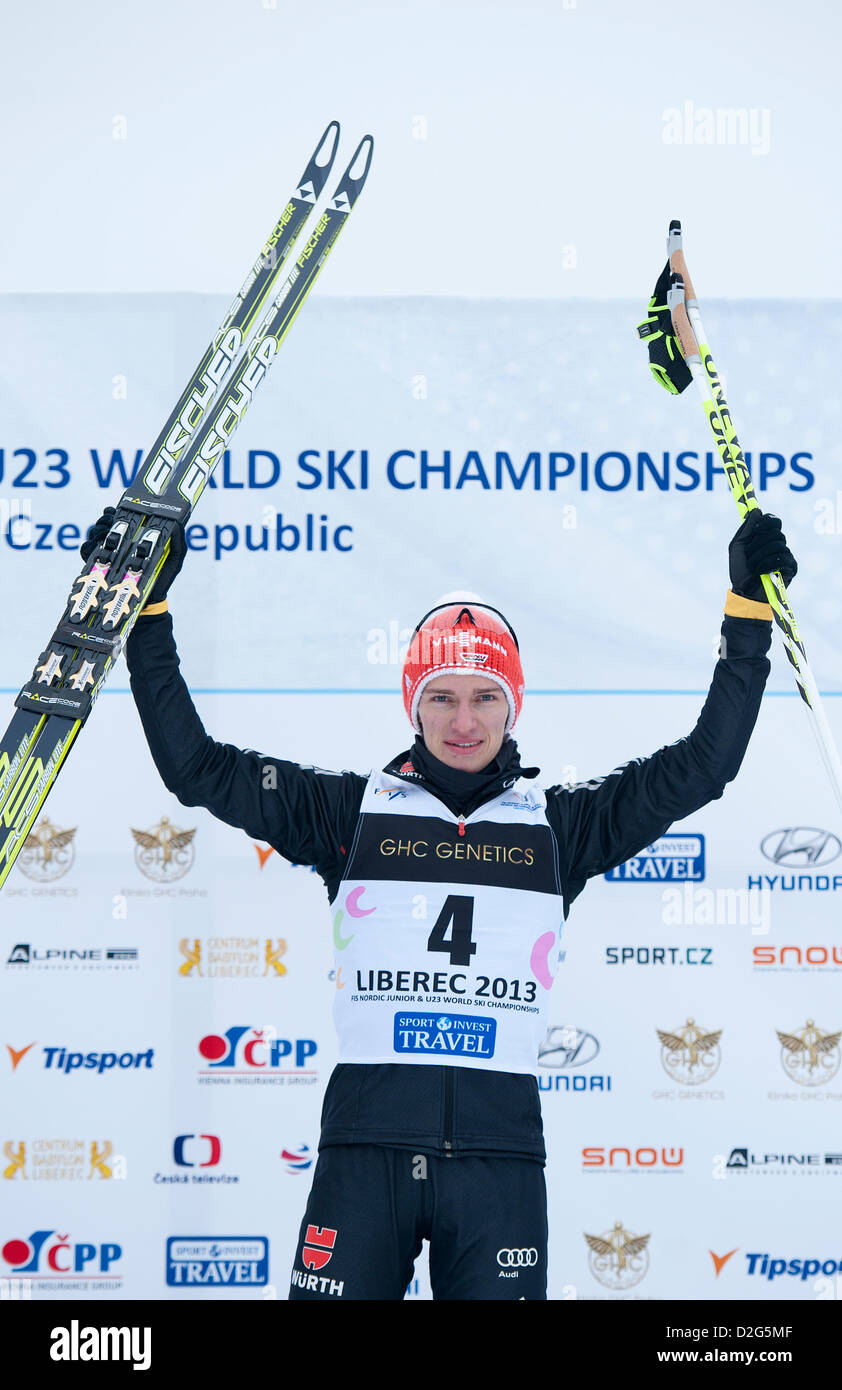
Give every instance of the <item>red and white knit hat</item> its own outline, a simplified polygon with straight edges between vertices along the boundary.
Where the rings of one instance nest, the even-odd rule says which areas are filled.
[[[445,675],[477,675],[497,683],[504,691],[510,709],[504,733],[510,732],[521,710],[524,690],[524,681],[517,640],[513,630],[498,610],[470,599],[451,600],[438,605],[427,613],[416,628],[409,646],[402,670],[402,691],[405,708],[414,729],[419,733],[418,706],[422,690],[431,679]]]

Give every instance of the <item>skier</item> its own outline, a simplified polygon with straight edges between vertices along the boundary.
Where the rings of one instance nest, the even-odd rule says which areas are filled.
[[[334,997],[341,1060],[329,1080],[323,1104],[319,1154],[292,1270],[290,1299],[402,1299],[425,1237],[434,1299],[546,1299],[547,1254],[545,1152],[535,1065],[544,1029],[544,1008],[557,964],[559,925],[587,881],[634,855],[686,816],[719,797],[740,768],[770,669],[771,612],[758,576],[779,569],[788,585],[798,569],[776,517],[753,510],[729,545],[730,578],[719,657],[703,712],[689,736],[579,785],[531,786],[540,769],[522,766],[512,733],[525,688],[515,631],[496,609],[469,599],[441,604],[426,614],[413,635],[402,671],[402,697],[416,736],[413,745],[370,774],[335,773],[215,742],[206,734],[181,674],[165,595],[183,562],[185,543],[181,530],[126,648],[131,686],[153,758],[167,788],[185,805],[198,805],[274,848],[293,863],[316,866],[340,923],[336,957],[346,985]],[[108,509],[81,550],[85,557],[111,525]]]

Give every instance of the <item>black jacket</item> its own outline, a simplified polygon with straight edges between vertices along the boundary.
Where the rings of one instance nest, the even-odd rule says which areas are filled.
[[[185,805],[205,807],[220,819],[269,844],[292,863],[314,866],[324,881],[331,903],[338,892],[346,854],[353,840],[367,776],[351,772],[333,772],[218,743],[206,734],[180,673],[169,613],[140,618],[126,647],[132,689],[152,755],[165,785]],[[670,825],[717,798],[739,770],[757,716],[770,665],[765,655],[771,642],[771,623],[762,619],[725,617],[722,626],[727,655],[717,661],[710,690],[695,728],[688,736],[586,783],[547,787],[547,817],[557,843],[565,915],[587,881],[629,858],[666,832]],[[545,1160],[540,1103],[536,1077],[455,1067],[339,1064],[330,1078],[324,1101],[320,1145],[376,1142],[434,1154],[505,1154]],[[419,782],[456,814],[469,814],[520,776],[536,777],[539,768],[521,768],[516,743],[508,739],[494,763],[478,775],[444,767],[419,741],[384,767],[389,774]],[[277,770],[274,779],[264,775],[268,764]],[[400,771],[411,760],[413,773]]]

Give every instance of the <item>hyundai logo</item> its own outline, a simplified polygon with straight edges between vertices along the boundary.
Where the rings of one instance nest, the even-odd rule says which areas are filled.
[[[829,863],[838,857],[842,850],[842,842],[830,832],[813,827],[796,827],[776,830],[765,836],[761,843],[761,850],[766,858],[777,864],[796,867],[805,867]]]

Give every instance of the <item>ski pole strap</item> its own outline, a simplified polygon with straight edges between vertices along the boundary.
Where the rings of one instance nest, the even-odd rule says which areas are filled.
[[[146,605],[141,612],[141,616],[150,616],[163,613],[168,611],[168,601],[165,599],[158,602]]]
[[[736,594],[730,588],[727,593],[724,611],[726,616],[744,617],[771,621],[773,617],[772,608],[768,603],[755,601]]]
[[[672,394],[680,394],[692,381],[691,372],[685,361],[680,344],[674,330],[667,298],[670,276],[670,268],[668,262],[659,277],[648,305],[648,317],[637,326],[638,337],[646,342],[650,361],[650,369],[656,381]]]

